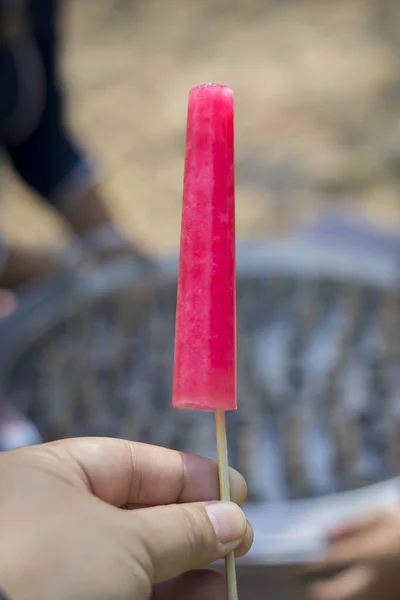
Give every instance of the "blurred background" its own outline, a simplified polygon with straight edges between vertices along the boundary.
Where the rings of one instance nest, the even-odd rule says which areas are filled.
[[[113,213],[127,231],[156,253],[177,250],[179,239],[182,175],[187,94],[191,87],[205,81],[222,82],[234,88],[236,99],[237,217],[238,236],[260,236],[306,222],[326,204],[352,208],[372,222],[395,229],[400,221],[400,8],[396,0],[339,0],[335,3],[315,0],[245,1],[199,0],[191,3],[178,0],[95,0],[69,0],[66,4],[63,35],[63,67],[68,86],[68,108],[71,124],[97,161]],[[3,230],[14,240],[29,245],[59,243],[60,225],[11,177],[4,188],[2,214]]]
[[[189,88],[211,80],[234,88],[236,105],[236,181],[238,252],[239,411],[228,420],[231,462],[247,475],[251,503],[314,498],[357,488],[400,474],[400,5],[397,0],[145,0],[67,0],[60,24],[61,46],[60,55],[66,100],[67,129],[92,159],[108,219],[125,250],[90,264],[71,263],[71,249],[79,245],[80,215],[59,215],[16,177],[7,160],[1,164],[0,230],[8,245],[27,251],[24,258],[44,249],[49,256],[69,255],[68,268],[17,285],[0,324],[0,448],[72,435],[118,435],[214,456],[214,432],[211,417],[170,410],[178,246],[179,242],[187,98]],[[137,247],[146,258],[137,270]]]

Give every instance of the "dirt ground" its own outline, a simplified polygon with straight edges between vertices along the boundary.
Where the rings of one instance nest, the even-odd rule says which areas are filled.
[[[353,207],[373,221],[391,227],[400,226],[400,3],[395,0],[224,0],[69,0],[66,14],[64,67],[68,85],[72,127],[97,160],[112,211],[131,236],[136,236],[155,253],[178,248],[187,92],[191,86],[210,80],[233,86],[236,98],[237,209],[238,233],[242,236],[264,235],[306,220],[328,203]],[[53,244],[65,231],[11,176],[5,190],[4,222],[7,235],[26,244]]]

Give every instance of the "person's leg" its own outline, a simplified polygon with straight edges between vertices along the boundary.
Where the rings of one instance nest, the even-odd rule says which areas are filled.
[[[115,223],[98,183],[98,175],[90,159],[65,124],[65,109],[66,97],[59,66],[60,34],[63,3],[58,0],[29,0],[31,34],[43,67],[45,90],[43,111],[35,129],[28,138],[18,143],[9,142],[6,146],[10,158],[15,168],[28,185],[32,188],[66,220],[72,232],[86,250],[95,260],[118,256],[129,256],[147,265],[145,254],[138,249]]]

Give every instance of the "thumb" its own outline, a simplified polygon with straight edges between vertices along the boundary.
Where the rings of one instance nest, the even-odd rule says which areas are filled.
[[[135,510],[131,515],[134,520],[134,526],[139,538],[135,540],[136,547],[134,553],[142,553],[138,558],[145,567],[152,584],[175,577],[189,570],[204,566],[224,556],[248,540],[248,548],[252,541],[252,531],[242,510],[233,502],[212,502],[208,503],[179,504]]]

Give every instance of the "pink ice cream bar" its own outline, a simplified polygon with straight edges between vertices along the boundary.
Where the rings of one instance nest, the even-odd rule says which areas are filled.
[[[173,396],[173,406],[177,408],[207,411],[236,409],[236,319],[234,169],[234,101],[233,92],[228,86],[205,84],[192,89],[189,94],[180,254],[176,324]]]

